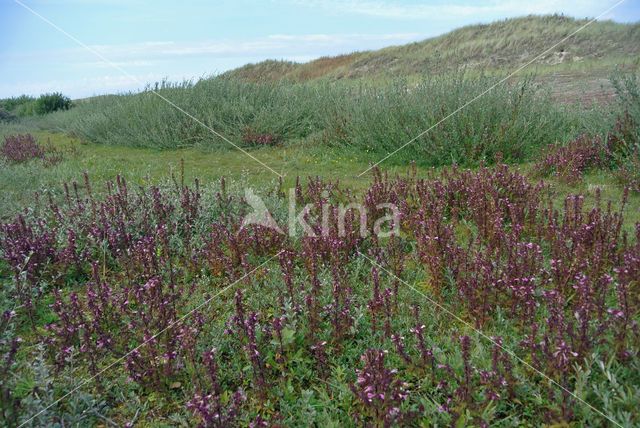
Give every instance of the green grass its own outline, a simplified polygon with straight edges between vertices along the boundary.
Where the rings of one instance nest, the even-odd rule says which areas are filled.
[[[596,199],[597,189],[600,189],[603,208],[606,209],[606,205],[610,200],[613,211],[619,210],[621,206],[621,202],[623,198],[624,188],[610,172],[602,170],[595,170],[584,174],[582,181],[571,185],[562,182],[552,177],[546,178],[544,181],[551,186],[551,193],[553,202],[555,208],[561,210],[563,206],[565,198],[569,195],[583,195],[585,199],[585,208],[590,209],[594,206]],[[635,225],[640,221],[640,193],[636,192],[631,192],[628,197],[628,201],[624,213],[624,220],[623,227],[632,237],[635,229]],[[526,173],[529,169],[528,165],[523,168]]]
[[[174,177],[180,179],[181,160],[183,161],[185,182],[191,183],[197,178],[203,185],[224,178],[228,181],[261,189],[269,187],[278,182],[278,177],[253,160],[234,150],[202,150],[193,148],[166,150],[114,146],[90,143],[59,133],[39,132],[35,136],[40,143],[49,143],[62,150],[76,147],[76,154],[65,154],[63,162],[44,169],[40,160],[18,165],[1,165],[0,170],[0,191],[4,196],[0,201],[1,218],[7,219],[34,202],[34,193],[59,197],[63,194],[63,184],[75,181],[83,188],[83,172],[88,171],[96,193],[105,192],[104,182],[115,180],[117,175],[124,177],[131,185],[159,184]],[[329,150],[325,147],[309,147],[303,144],[253,150],[251,154],[283,175],[283,185],[285,189],[295,185],[297,177],[318,176],[334,181],[339,180],[342,186],[356,192],[366,189],[370,182],[369,174],[357,177],[376,158],[367,153],[354,153],[343,149]],[[614,208],[618,208],[624,190],[611,173],[596,170],[586,174],[580,184],[568,185],[551,177],[544,180],[552,186],[556,207],[560,208],[567,194],[585,194],[587,207],[595,201],[596,186],[601,188],[603,201],[611,200]],[[635,223],[640,221],[640,193],[631,193],[625,216],[625,229],[631,232]],[[380,167],[390,174],[405,174],[407,165],[384,165]],[[430,168],[417,166],[418,174],[425,175]],[[522,168],[525,173],[529,173],[530,165],[525,163]]]
[[[38,159],[25,164],[0,166],[0,190],[4,196],[0,202],[0,213],[6,218],[33,202],[35,192],[42,194],[49,192],[59,196],[63,190],[62,184],[75,181],[82,185],[83,181],[82,172],[88,171],[92,181],[98,185],[115,179],[118,174],[136,186],[150,180],[152,184],[170,179],[172,171],[175,177],[180,177],[181,158],[184,162],[185,181],[191,183],[196,178],[205,183],[218,180],[222,177],[262,188],[278,181],[278,176],[266,169],[257,162],[234,150],[202,150],[193,148],[164,150],[116,146],[85,142],[59,133],[40,132],[34,135],[40,143],[49,143],[64,151],[75,146],[78,153],[65,155],[63,161],[53,166],[44,168]],[[292,145],[286,147],[264,148],[251,151],[252,155],[284,176],[283,181],[285,186],[293,186],[297,176],[318,175],[334,180],[339,179],[345,186],[364,189],[369,177],[358,178],[356,174],[368,168],[367,158],[351,156],[346,152],[332,154],[319,148],[312,149],[301,145]],[[405,167],[396,167],[392,171],[404,172]]]

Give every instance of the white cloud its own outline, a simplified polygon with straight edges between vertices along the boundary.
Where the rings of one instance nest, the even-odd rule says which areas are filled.
[[[105,45],[93,45],[89,47],[119,67],[147,67],[156,65],[161,61],[178,61],[182,58],[204,56],[212,58],[251,57],[256,59],[263,58],[316,57],[348,52],[356,50],[376,49],[393,44],[402,44],[426,38],[434,34],[406,33],[393,33],[391,34],[317,34],[295,35],[275,34],[260,38],[248,40],[219,40],[196,42],[155,41],[125,44]],[[5,63],[37,63],[51,60],[77,66],[102,67],[106,64],[89,51],[81,47],[60,50],[21,52],[0,55]]]
[[[318,49],[326,46],[356,48],[361,45],[365,49],[372,45],[387,45],[391,43],[404,43],[428,37],[430,35],[415,33],[397,33],[392,34],[318,34],[296,35],[274,34],[261,38],[249,40],[227,40],[196,42],[150,42],[122,45],[98,46],[90,46],[110,60],[128,58],[168,58],[176,56],[218,55],[245,56],[249,54],[254,55],[287,55],[292,53],[316,51],[318,55],[323,55]]]

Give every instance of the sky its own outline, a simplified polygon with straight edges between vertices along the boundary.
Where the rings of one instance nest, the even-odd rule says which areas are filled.
[[[534,1],[496,0],[447,0],[427,1],[402,0],[162,0],[0,0],[0,98],[26,94],[36,96],[42,93],[60,92],[72,98],[140,90],[147,84],[163,80],[179,81],[211,76],[242,65],[269,59],[280,59],[303,62],[321,57],[404,44],[442,34],[461,26],[532,14],[559,13],[578,18],[594,18],[615,4],[619,0],[538,0]],[[640,21],[640,0],[627,0],[601,18],[622,22]]]

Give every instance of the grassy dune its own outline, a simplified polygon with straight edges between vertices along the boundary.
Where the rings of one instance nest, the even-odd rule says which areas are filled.
[[[528,62],[585,24],[589,21],[557,16],[531,16],[495,22],[483,25],[470,25],[440,36],[411,44],[320,59],[302,64],[272,61],[249,65],[230,71],[227,75],[255,81],[286,79],[305,80],[328,77],[333,79],[376,76],[419,75],[426,72],[436,73],[456,70],[462,67],[468,69],[497,70],[514,69]],[[572,68],[584,69],[593,68],[594,62],[611,61],[632,63],[640,54],[640,28],[638,23],[624,24],[607,21],[599,21],[586,27],[565,43],[558,46],[535,62],[533,66],[543,73]]]

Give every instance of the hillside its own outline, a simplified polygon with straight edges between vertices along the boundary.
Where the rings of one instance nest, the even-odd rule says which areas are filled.
[[[409,75],[457,68],[494,69],[512,68],[524,64],[588,22],[558,15],[548,16],[531,16],[503,20],[488,24],[466,26],[437,37],[401,46],[394,46],[375,51],[359,52],[332,57],[324,57],[305,63],[270,60],[255,64],[250,64],[231,71],[227,75],[252,80],[273,80],[283,78],[298,80],[308,80],[322,77],[341,78],[356,78],[375,75]],[[549,66],[576,63],[607,62],[640,55],[640,23],[628,24],[600,21],[590,25],[537,61],[538,65]]]
[[[383,78],[393,76],[410,76],[425,73],[444,72],[456,69],[496,71],[511,71],[528,62],[588,22],[588,19],[579,20],[563,16],[554,15],[550,16],[531,16],[503,20],[488,24],[466,26],[440,36],[401,46],[394,46],[374,51],[357,52],[333,57],[324,57],[305,63],[269,60],[255,64],[249,64],[224,74],[251,81],[272,81],[282,79],[302,81],[324,78],[334,79],[355,78]],[[615,23],[611,21],[599,21],[590,25],[536,61],[535,71],[555,83],[555,96],[569,100],[579,95],[591,95],[600,98],[610,93],[607,77],[616,64],[623,62],[636,67],[640,53],[640,23],[629,24]]]

